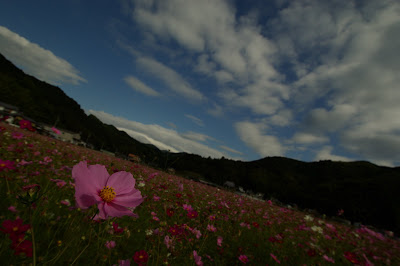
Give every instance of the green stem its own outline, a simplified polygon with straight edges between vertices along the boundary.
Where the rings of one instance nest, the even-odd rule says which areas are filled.
[[[31,227],[32,242],[33,254],[33,266],[36,266],[36,249],[34,233],[32,219],[32,213],[31,208],[32,208],[30,205],[29,212]]]
[[[75,264],[75,263],[78,259],[90,245],[92,234],[93,229],[91,229],[90,232],[88,243],[85,247],[78,255],[71,264],[71,265]]]
[[[7,177],[5,177],[7,187],[8,191],[8,193],[6,194],[10,195],[11,193],[8,181]]]

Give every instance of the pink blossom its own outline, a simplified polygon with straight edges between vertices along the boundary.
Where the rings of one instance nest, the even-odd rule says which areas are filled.
[[[201,266],[203,265],[203,262],[201,260],[201,256],[197,256],[199,255],[197,253],[194,249],[193,254],[196,265]]]
[[[66,182],[62,180],[60,181],[59,181],[55,184],[60,188],[61,188],[66,185]]]
[[[23,165],[28,165],[34,163],[31,161],[26,161],[23,159],[22,158],[21,162],[18,163],[18,165],[25,166]]]
[[[106,219],[109,217],[120,217],[126,215],[136,217],[137,215],[133,214],[131,210],[139,205],[144,201],[139,190],[135,189],[135,180],[132,175],[133,174],[124,171],[116,172],[110,176],[104,165],[93,165],[87,166],[87,162],[83,161],[73,167],[72,172],[72,176],[75,181],[75,198],[78,206],[82,209],[86,209],[95,204],[98,204],[99,214],[99,218]]]
[[[187,211],[192,211],[193,209],[191,205],[183,204],[183,209]]]
[[[208,224],[207,226],[207,230],[211,232],[216,232],[217,230],[217,228],[212,225]]]
[[[326,255],[323,255],[323,258],[327,261],[333,263],[335,263],[335,260],[331,258]]]
[[[173,240],[169,238],[168,234],[166,237],[165,235],[164,242],[164,243],[168,249],[171,247],[173,247]]]
[[[64,180],[58,179],[50,179],[51,181],[56,183],[57,186],[61,188],[67,184]]]
[[[331,224],[327,223],[326,226],[327,227],[333,231],[336,231],[336,228]]]
[[[365,262],[366,264],[364,265],[369,266],[374,266],[374,264],[370,261],[368,259],[365,254],[363,254],[364,260],[365,258]]]
[[[28,120],[23,120],[25,119],[19,121],[19,122],[21,130],[22,129],[28,129],[32,128],[32,125],[30,121]]]
[[[217,244],[218,246],[222,246],[223,237],[219,236],[217,238]]]
[[[279,265],[280,263],[280,262],[277,258],[273,253],[270,253],[270,255]]]
[[[69,200],[61,200],[60,203],[67,206],[70,206],[71,204]]]
[[[11,206],[7,209],[10,211],[15,213],[16,211],[17,213],[17,210],[15,206]]]
[[[0,158],[0,171],[7,170],[15,169],[14,164],[14,162],[13,161],[5,160],[1,160]]]
[[[161,198],[155,195],[153,197],[154,202],[155,201],[159,201],[160,199]]]
[[[130,266],[130,260],[128,259],[124,260],[118,260],[118,266]],[[117,266],[115,263],[113,266]]]
[[[181,182],[178,187],[179,190],[182,191],[183,191],[183,185]]]
[[[44,157],[43,161],[44,159],[44,162],[48,163],[52,162],[52,159],[50,157],[46,156],[47,157]]]
[[[361,227],[363,228],[358,229],[358,232],[366,232],[372,236],[373,236],[379,239],[380,240],[384,241],[386,240],[384,236],[381,234],[369,229],[370,228],[368,228],[364,226]]]
[[[200,230],[196,229],[193,229],[192,232],[193,233],[195,234],[197,239],[199,239],[201,236],[202,235]]]
[[[108,249],[111,249],[115,247],[116,245],[115,241],[107,241],[105,245]]]
[[[24,136],[25,135],[19,132],[13,132],[12,134],[12,138],[17,139],[22,139]]]
[[[59,135],[60,134],[61,134],[60,130],[56,129],[58,128],[52,127],[51,129],[54,133]]]
[[[243,263],[245,264],[249,261],[247,256],[242,254],[243,255],[240,255],[238,259]]]

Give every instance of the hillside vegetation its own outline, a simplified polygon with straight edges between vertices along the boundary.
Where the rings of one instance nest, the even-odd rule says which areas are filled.
[[[340,162],[324,161],[308,163],[281,157],[269,157],[250,162],[233,161],[224,158],[218,159],[206,158],[196,155],[184,153],[172,153],[161,151],[152,145],[144,144],[137,141],[124,132],[120,131],[113,126],[104,124],[96,117],[92,115],[87,116],[76,101],[67,96],[60,88],[50,85],[24,73],[0,54],[0,101],[17,106],[27,116],[38,122],[46,123],[52,125],[57,121],[57,127],[82,134],[81,139],[87,141],[96,149],[102,149],[118,153],[122,158],[131,153],[139,156],[145,164],[161,169],[175,168],[177,174],[190,178],[207,180],[221,186],[226,181],[231,181],[247,190],[263,193],[265,199],[273,198],[288,204],[295,204],[300,208],[310,208],[331,216],[335,215],[340,209],[344,209],[344,217],[349,220],[366,224],[400,233],[400,168],[381,167],[368,162]]]

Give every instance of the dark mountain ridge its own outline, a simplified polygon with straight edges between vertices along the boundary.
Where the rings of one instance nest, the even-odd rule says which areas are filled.
[[[335,215],[339,209],[344,209],[346,219],[391,230],[400,234],[400,166],[395,168],[378,166],[365,161],[351,162],[334,162],[330,161],[310,162],[305,162],[283,157],[268,157],[249,162],[235,161],[223,158],[219,159],[205,158],[198,155],[185,153],[172,153],[160,150],[153,145],[141,143],[111,125],[104,124],[94,115],[86,115],[77,102],[66,95],[60,88],[46,83],[26,74],[0,54],[0,101],[19,107],[23,114],[38,122],[53,125],[57,120],[57,127],[80,133],[81,139],[92,145],[96,149],[103,149],[125,156],[131,153],[137,155],[148,165],[162,169],[174,168],[177,174],[195,179],[203,179],[221,185],[226,181],[231,181],[247,190],[263,193],[266,199],[273,197],[283,202],[297,205],[301,208],[310,208],[329,215]]]

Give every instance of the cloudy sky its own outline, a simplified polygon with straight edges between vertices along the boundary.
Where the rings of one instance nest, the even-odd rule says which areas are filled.
[[[58,86],[79,103],[86,112],[96,116],[105,123],[112,124],[142,142],[151,143],[164,150],[192,153],[215,158],[223,157],[248,161],[268,156],[283,156],[304,161],[315,161],[327,159],[344,161],[365,160],[381,165],[400,166],[400,3],[395,0],[336,0],[328,1],[306,0],[287,1],[241,0],[141,0],[95,1],[61,0],[57,1],[3,1],[0,10],[0,52],[25,72],[45,81]]]

